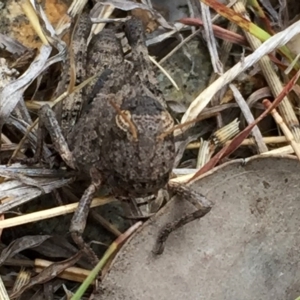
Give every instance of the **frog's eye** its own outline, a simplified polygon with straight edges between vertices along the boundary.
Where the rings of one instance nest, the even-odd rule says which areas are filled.
[[[168,131],[172,129],[174,126],[174,121],[170,114],[166,111],[163,111],[161,114],[161,118],[163,129],[164,131]]]
[[[126,132],[130,130],[130,123],[128,122],[131,122],[131,115],[129,111],[127,110],[122,110],[121,113],[116,115],[116,123],[118,127],[119,128],[124,131]]]

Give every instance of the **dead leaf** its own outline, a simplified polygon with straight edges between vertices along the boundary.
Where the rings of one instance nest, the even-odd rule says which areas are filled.
[[[11,299],[17,297],[25,291],[30,288],[38,284],[42,284],[54,278],[66,269],[74,265],[80,258],[82,254],[80,251],[77,254],[70,258],[66,260],[59,262],[51,264],[50,266],[46,268],[40,273],[36,276],[32,278],[28,285],[25,286],[17,292],[10,295]]]
[[[40,50],[38,57],[34,60],[26,72],[21,76],[17,79],[10,83],[0,90],[0,130],[13,110],[19,101],[23,98],[23,94],[25,90],[32,82],[43,70],[53,48],[50,46],[43,45]]]
[[[187,107],[182,103],[178,101],[171,100],[167,100],[167,104],[172,111],[179,114],[181,113],[185,113],[185,112],[187,109]]]
[[[29,51],[29,49],[24,46],[16,40],[12,38],[2,34],[0,34],[0,48],[9,52],[12,54],[22,55],[24,53]]]
[[[16,254],[26,249],[34,248],[34,247],[38,246],[46,240],[52,236],[48,235],[42,235],[40,236],[25,236],[15,240],[8,246],[2,251],[0,258],[0,266],[8,258],[12,257]]]

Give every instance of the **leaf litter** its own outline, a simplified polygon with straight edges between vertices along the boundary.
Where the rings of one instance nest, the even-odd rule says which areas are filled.
[[[180,78],[172,78],[172,71],[167,62],[180,51],[195,64],[197,56],[190,52],[189,42],[203,37],[206,41],[214,68],[209,85],[202,91],[195,88],[195,98],[190,104],[179,99],[166,99],[177,124],[175,128],[177,155],[174,173],[178,175],[171,179],[171,183],[190,183],[225,159],[230,160],[239,157],[247,158],[257,154],[264,155],[273,151],[295,153],[299,156],[298,109],[298,92],[299,63],[296,57],[300,49],[296,47],[300,34],[299,20],[287,25],[285,20],[286,12],[291,13],[292,1],[280,9],[268,2],[259,4],[255,1],[250,1],[258,15],[250,20],[248,16],[243,14],[244,0],[226,5],[214,0],[201,0],[201,6],[186,0],[185,16],[174,22],[169,21],[173,17],[154,1],[120,1],[112,0],[98,2],[91,10],[90,18],[94,23],[92,34],[98,32],[111,20],[121,22],[131,14],[141,17],[147,29],[147,44],[160,76],[167,76],[173,89],[178,89]],[[34,295],[36,285],[51,282],[65,270],[77,265],[89,269],[89,264],[84,260],[65,236],[55,237],[55,233],[47,234],[14,234],[22,223],[28,227],[33,222],[40,223],[60,215],[66,218],[77,206],[64,201],[66,196],[76,202],[82,191],[77,183],[77,173],[66,168],[48,145],[43,148],[43,166],[26,166],[15,161],[29,156],[36,143],[36,127],[31,118],[35,118],[36,108],[44,103],[56,103],[61,101],[50,97],[54,82],[47,78],[64,62],[69,45],[63,37],[70,27],[73,19],[89,1],[61,1],[63,5],[55,0],[45,0],[44,6],[33,0],[22,0],[19,5],[35,30],[36,37],[32,47],[19,40],[17,34],[10,36],[0,32],[0,87],[1,161],[0,170],[1,212],[0,228],[4,229],[3,237],[10,236],[7,240],[9,244],[1,253],[0,260],[4,265],[25,250],[33,266],[32,256],[46,256],[50,261],[39,269],[40,274],[32,277],[30,271],[21,288],[10,293],[11,298],[19,296],[24,292]],[[113,232],[120,232],[117,228],[124,226],[123,233],[129,227],[128,223],[119,225],[121,218],[108,216],[109,222],[104,225]],[[245,78],[255,79],[260,73],[262,86],[253,84],[250,88],[241,80],[243,74],[249,74]],[[93,202],[96,206],[113,205],[113,197],[99,198]],[[59,282],[56,296],[71,292],[63,284],[65,279]],[[48,8],[57,8],[57,22],[50,21]],[[48,194],[52,195],[52,203],[38,203]],[[27,270],[15,264],[14,269],[21,274]],[[225,101],[224,94],[232,89],[232,97]],[[168,53],[162,51],[161,45],[168,45]],[[262,25],[256,25],[257,18],[262,19]],[[239,26],[244,30],[240,33],[234,32]],[[185,76],[195,76],[192,69]],[[222,22],[218,21],[218,13],[224,18]],[[8,5],[16,5],[15,0],[10,0]],[[121,215],[114,207],[113,215]],[[267,127],[261,125],[264,117]],[[146,215],[153,213],[145,208]],[[233,23],[227,26],[225,19]],[[281,130],[274,126],[274,122],[280,126]],[[8,296],[4,288],[2,296]],[[99,253],[104,253],[104,249],[100,247]],[[251,75],[254,67],[258,70]],[[200,27],[196,32],[193,26]],[[28,113],[28,107],[34,110]],[[77,287],[75,282],[72,290]]]

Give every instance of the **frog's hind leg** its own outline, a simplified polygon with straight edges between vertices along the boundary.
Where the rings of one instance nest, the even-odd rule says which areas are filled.
[[[52,140],[55,150],[57,151],[68,166],[75,168],[74,158],[62,133],[62,131],[57,120],[54,112],[49,105],[43,105],[39,111],[39,124],[38,131],[37,148],[34,157],[31,159],[31,163],[36,163],[40,160],[41,156],[45,133],[48,132]],[[72,218],[70,229],[71,235],[74,241],[85,253],[92,263],[98,262],[98,258],[90,247],[83,241],[82,235],[85,228],[90,205],[95,193],[102,183],[98,172],[95,168],[91,168],[90,173],[92,181],[90,185],[85,191],[79,202],[79,204]]]
[[[197,210],[193,212],[185,214],[179,219],[172,222],[168,223],[160,230],[153,249],[152,252],[156,255],[162,254],[164,250],[164,246],[167,239],[171,232],[179,228],[192,221],[203,217],[211,210],[212,206],[212,202],[205,197],[205,196],[200,193],[193,190],[188,186],[173,184],[169,184],[168,188],[179,196],[183,198],[188,201],[195,206]]]

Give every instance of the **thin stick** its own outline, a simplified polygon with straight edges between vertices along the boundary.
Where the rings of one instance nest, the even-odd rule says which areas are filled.
[[[203,120],[209,118],[218,114],[219,113],[212,113],[209,115],[204,115],[204,114],[197,117],[191,120],[181,124],[178,124],[174,126],[169,130],[164,132],[160,135],[157,138],[157,139],[162,140],[167,136],[173,132],[177,130],[181,129],[192,124]],[[179,132],[178,134],[180,134]]]
[[[265,144],[276,144],[287,143],[288,141],[286,137],[284,136],[275,136],[273,137],[263,137],[262,139]],[[256,144],[255,140],[252,138],[248,138],[250,139],[245,139],[241,144],[241,146],[252,146]],[[201,143],[199,142],[193,142],[188,145],[186,149],[197,149],[199,148]],[[231,143],[231,140],[230,140],[226,142],[225,145],[227,145]]]
[[[261,156],[276,155],[280,155],[293,154],[294,152],[294,151],[291,145],[289,145],[279,148],[274,149],[267,152],[265,152],[259,155]]]
[[[90,273],[90,271],[88,270],[76,267],[69,267],[59,274],[58,277],[76,282],[83,282]],[[34,266],[35,272],[39,273],[43,270],[49,266],[55,262],[53,262],[41,259],[35,259],[34,264]]]
[[[8,162],[8,165],[11,165],[12,161],[16,156],[22,147],[29,134],[38,123],[39,119],[38,118],[28,127],[26,132],[18,144],[16,148],[12,154]]]
[[[180,90],[178,86],[174,80],[166,70],[156,61],[153,57],[149,56],[150,61],[157,66],[160,70],[169,80],[172,84],[178,91]]]
[[[292,133],[287,126],[280,115],[279,114],[276,109],[272,109],[274,110],[271,110],[271,113],[276,122],[280,127],[290,144],[294,150],[294,151],[300,161],[300,144],[296,142]],[[263,99],[263,104],[264,104],[266,108],[269,108],[271,106],[271,102],[269,100],[265,99],[264,101]]]

